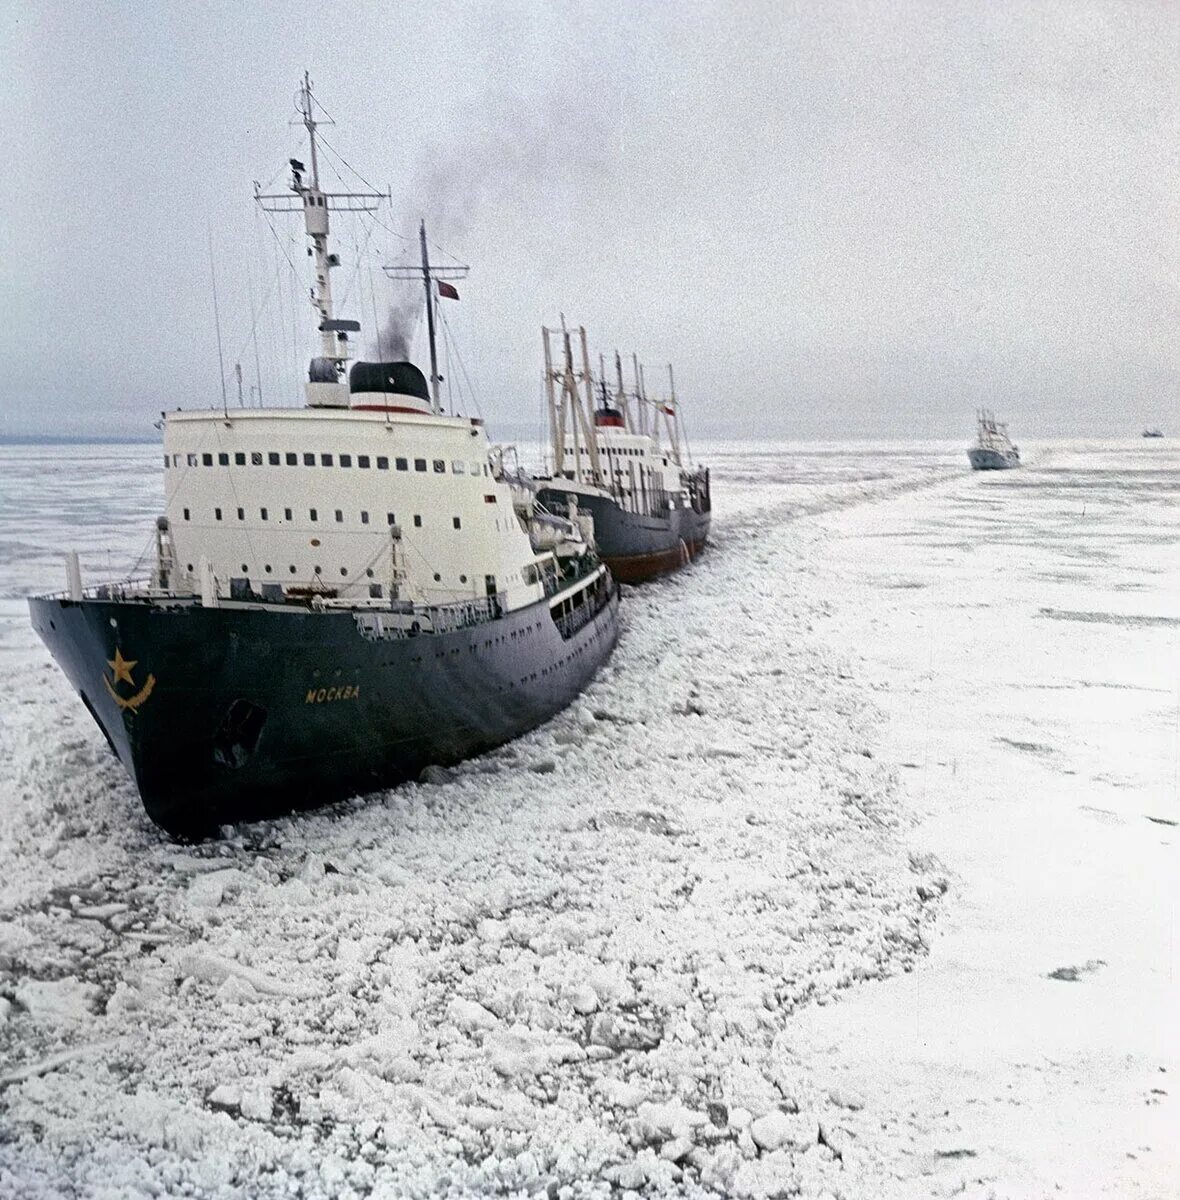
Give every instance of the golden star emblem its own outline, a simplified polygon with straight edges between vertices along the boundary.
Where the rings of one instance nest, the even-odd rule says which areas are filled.
[[[125,660],[122,656],[121,651],[117,646],[115,660],[107,660],[114,673],[114,680],[116,684],[122,680],[133,686],[132,670],[137,664],[138,660]]]

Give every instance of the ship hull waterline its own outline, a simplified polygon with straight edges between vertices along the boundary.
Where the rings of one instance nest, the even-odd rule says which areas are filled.
[[[618,637],[618,591],[606,574],[596,613],[566,639],[543,600],[484,623],[448,632],[376,640],[363,635],[354,612],[162,605],[140,601],[31,599],[33,624],[134,781],[150,819],[173,836],[190,840],[210,836],[221,827],[317,806],[415,779],[427,765],[453,763],[496,747],[538,726],[570,704],[608,658]]]
[[[974,470],[998,470],[1015,468],[1021,465],[1019,457],[1013,453],[1007,453],[991,449],[977,448],[968,449],[968,455],[971,466]]]
[[[691,508],[670,508],[666,515],[658,516],[633,512],[621,506],[612,496],[563,489],[560,484],[550,484],[538,491],[538,500],[552,512],[564,513],[572,495],[581,511],[589,512],[593,519],[595,549],[618,581],[625,583],[640,583],[679,569],[698,555],[706,545],[711,525],[711,510],[700,512]]]

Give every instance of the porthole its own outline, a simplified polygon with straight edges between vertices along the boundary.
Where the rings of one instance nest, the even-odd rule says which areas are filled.
[[[367,578],[374,578],[374,572],[372,568],[368,568],[366,571]]]
[[[296,566],[292,563],[289,567],[289,573],[294,574],[296,573]]]
[[[272,573],[272,566],[269,564],[265,564],[264,569],[265,573],[269,574]]]
[[[248,574],[248,568],[247,564],[241,564],[241,570],[244,574]]]
[[[317,576],[321,574],[321,566],[317,565],[313,567],[313,574],[317,575]]]
[[[433,577],[435,582],[441,582],[441,576],[439,573],[435,573]]]
[[[347,568],[342,566],[340,569],[340,573],[342,577],[347,576],[348,572]]]
[[[460,578],[460,582],[462,583],[466,583],[468,578],[466,575],[461,575]]]

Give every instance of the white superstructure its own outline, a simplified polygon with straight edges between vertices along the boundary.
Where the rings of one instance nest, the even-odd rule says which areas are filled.
[[[504,474],[480,420],[441,413],[434,331],[435,288],[440,277],[458,278],[467,268],[430,269],[424,224],[420,229],[422,265],[412,273],[424,283],[430,344],[430,381],[407,362],[350,362],[350,338],[361,326],[334,314],[331,274],[339,260],[329,249],[330,211],[371,211],[388,197],[372,192],[327,193],[320,187],[316,110],[306,74],[297,100],[310,145],[310,168],[292,158],[289,193],[254,195],[260,206],[270,212],[302,212],[313,267],[310,299],[318,322],[319,352],[309,363],[305,409],[174,412],[164,416],[166,518],[159,523],[157,589],[201,595],[206,604],[241,598],[279,602],[310,597],[324,603],[387,606],[393,601],[433,606],[493,598],[497,611],[509,611],[540,599],[557,585],[559,557],[585,542],[577,522],[550,520],[533,551],[531,504]]]
[[[502,594],[510,610],[542,596],[541,574],[553,556],[534,554],[525,521],[515,512],[511,485],[492,470],[486,433],[476,420],[423,413],[361,411],[353,409],[171,413],[166,420],[164,444],[167,515],[174,565],[170,588],[199,590],[203,558],[226,596],[231,580],[245,580],[257,595],[306,590],[352,600],[403,599],[435,604]]]

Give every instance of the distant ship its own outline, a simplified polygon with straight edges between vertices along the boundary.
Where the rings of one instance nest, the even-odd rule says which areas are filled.
[[[373,211],[388,197],[370,192],[325,193],[317,168],[316,107],[305,75],[298,105],[310,140],[310,171],[293,158],[289,193],[255,196],[264,210],[302,212],[313,265],[311,299],[319,331],[318,355],[311,360],[304,408],[174,411],[163,418],[166,513],[157,520],[155,564],[148,579],[84,589],[76,553],[68,557],[67,592],[30,600],[31,621],[133,779],[150,818],[174,836],[201,837],[225,825],[305,807],[413,779],[426,765],[456,761],[514,738],[566,707],[609,656],[617,639],[618,588],[588,543],[589,519],[537,512],[533,495],[489,443],[481,420],[442,413],[434,331],[438,288],[446,274],[431,269],[424,226],[419,230],[431,366],[430,381],[409,361],[349,362],[349,336],[360,324],[335,317],[330,279],[339,258],[328,250],[330,211]]]
[[[711,486],[708,468],[692,465],[680,425],[672,369],[669,365],[669,397],[658,401],[648,397],[641,367],[634,358],[635,382],[630,392],[624,385],[621,359],[616,351],[614,390],[607,381],[601,358],[597,380],[591,373],[585,330],[578,328],[582,365],[576,371],[570,333],[564,326],[559,330],[542,329],[553,465],[550,477],[537,477],[539,503],[560,514],[571,504],[593,516],[596,549],[618,580],[634,584],[683,567],[705,547],[711,524]],[[555,365],[551,341],[552,333],[561,334],[562,362]]]
[[[967,450],[971,467],[976,470],[992,470],[1013,468],[1021,465],[1018,449],[1009,438],[1006,425],[997,422],[991,410],[982,409],[977,412],[978,427],[977,444]]]
[[[1163,438],[1164,436],[1163,432],[1158,428],[1148,428],[1143,431],[1142,437],[1147,438]]]

